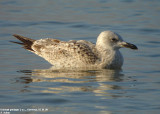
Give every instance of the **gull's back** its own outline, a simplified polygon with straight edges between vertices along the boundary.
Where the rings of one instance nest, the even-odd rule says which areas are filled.
[[[56,67],[89,67],[94,66],[98,58],[94,52],[94,49],[95,45],[90,42],[82,40],[76,41],[73,40],[68,42],[62,41],[55,39],[48,38],[37,40],[30,40],[29,38],[27,39],[22,36],[18,35],[14,35],[17,39],[17,36],[19,40],[23,42],[23,43],[20,44],[24,46],[22,47],[28,47],[28,49],[26,48],[24,48],[40,56]],[[30,42],[29,43],[27,42],[26,41],[26,40]],[[31,42],[33,43],[30,43]]]
[[[94,65],[97,59],[96,55],[95,55],[90,47],[86,44],[81,42],[81,43],[77,41],[72,41],[66,42],[54,39],[52,39],[46,38],[48,39],[43,39],[35,41],[33,45],[32,44],[32,48],[36,54],[42,57],[52,64],[53,65],[57,67],[85,67],[87,65]]]

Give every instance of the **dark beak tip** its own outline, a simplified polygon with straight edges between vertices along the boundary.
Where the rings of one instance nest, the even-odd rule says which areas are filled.
[[[130,43],[126,43],[128,44],[124,45],[124,47],[129,48],[134,50],[138,50],[138,47],[135,45]]]
[[[134,45],[135,46],[131,47],[131,49],[136,50],[138,50],[138,47]]]
[[[138,48],[134,48],[134,50],[138,50]]]

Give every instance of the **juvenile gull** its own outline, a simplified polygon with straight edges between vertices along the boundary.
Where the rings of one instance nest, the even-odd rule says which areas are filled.
[[[114,32],[110,31],[105,31],[101,32],[97,39],[96,45],[88,41],[82,40],[77,40],[79,41],[74,40],[66,41],[61,41],[57,39],[45,38],[46,39],[35,40],[25,37],[16,34],[12,35],[21,41],[22,42],[16,42],[12,41],[13,43],[17,43],[18,44],[23,45],[23,48],[28,50],[43,58],[56,67],[61,68],[84,68],[88,67],[99,68],[120,69],[123,64],[123,57],[119,50],[122,47],[130,48],[135,50],[139,49],[133,44],[129,43],[123,41],[122,37],[118,34]]]

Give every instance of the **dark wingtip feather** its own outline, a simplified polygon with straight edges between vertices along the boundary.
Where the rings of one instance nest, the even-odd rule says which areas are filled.
[[[34,42],[36,40],[28,38],[17,34],[14,34],[12,35],[21,41],[24,42],[29,41],[30,42]]]
[[[31,47],[33,43],[33,42],[36,40],[32,39],[22,36],[15,34],[12,35],[17,38],[17,39],[21,41],[21,42],[10,41],[13,43],[19,44],[24,46],[23,47],[23,48],[29,50],[30,51],[34,51]]]
[[[18,44],[23,45],[24,45],[24,43],[12,41],[9,41],[9,42]]]

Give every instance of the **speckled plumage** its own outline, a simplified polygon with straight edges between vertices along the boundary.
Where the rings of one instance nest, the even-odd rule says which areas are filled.
[[[69,67],[73,67],[77,68],[79,67],[84,68],[82,67],[105,68],[113,68],[113,69],[117,68],[121,68],[121,67],[123,63],[123,58],[119,50],[120,47],[128,47],[133,49],[137,49],[138,48],[134,45],[129,43],[127,43],[122,40],[121,36],[116,33],[109,31],[104,31],[98,36],[96,44],[94,44],[88,41],[82,40],[77,41],[73,40],[67,41],[62,41],[55,39],[48,38],[37,40],[30,39],[19,35],[12,35],[14,36],[21,41],[23,42],[21,43],[17,42],[13,42],[23,45],[24,48],[40,56],[56,67],[65,68]]]

